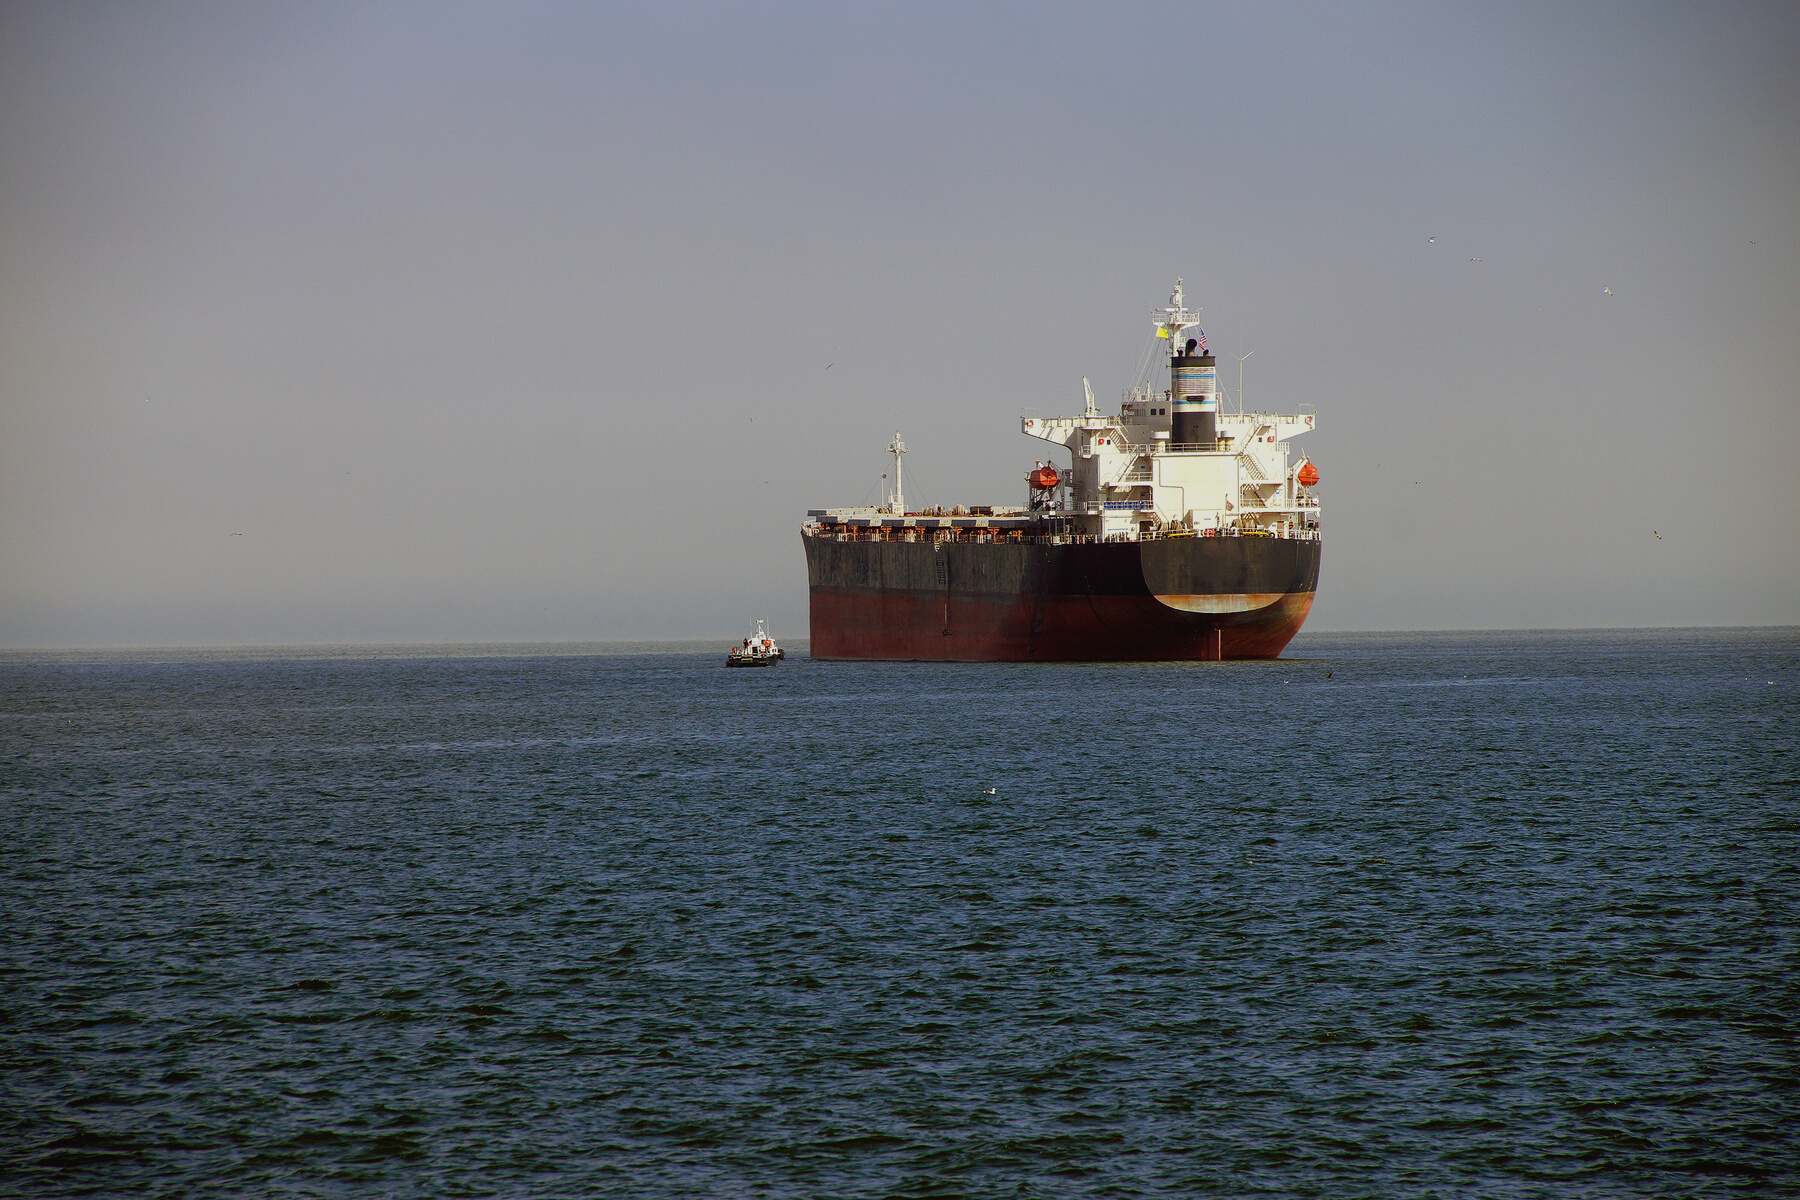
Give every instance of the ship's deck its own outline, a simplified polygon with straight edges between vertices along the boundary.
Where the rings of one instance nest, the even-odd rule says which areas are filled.
[[[1021,530],[1043,523],[1047,515],[1010,511],[996,513],[945,515],[929,513],[886,514],[878,513],[860,513],[848,514],[832,510],[808,510],[810,520],[826,527],[876,528],[969,529]]]
[[[960,517],[952,518],[897,516],[839,518],[810,514],[814,519],[802,528],[803,536],[853,542],[1005,543],[1050,545],[1153,541],[1205,537],[1320,541],[1319,530],[1287,526],[1279,529],[1242,531],[1234,528],[1198,531],[1176,530],[1135,530],[1102,536],[1077,530],[1067,519],[1056,516],[1008,517]]]

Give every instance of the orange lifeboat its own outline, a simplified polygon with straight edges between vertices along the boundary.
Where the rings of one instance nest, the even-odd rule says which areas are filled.
[[[1037,468],[1027,475],[1027,480],[1030,486],[1035,489],[1045,490],[1055,488],[1060,482],[1059,474],[1053,467],[1046,465]]]
[[[1310,461],[1306,461],[1301,466],[1296,476],[1297,481],[1303,486],[1312,487],[1318,483],[1320,477],[1315,465]]]

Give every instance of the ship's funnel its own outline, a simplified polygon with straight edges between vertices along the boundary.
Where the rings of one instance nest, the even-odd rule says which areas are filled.
[[[1211,354],[1187,354],[1173,355],[1170,360],[1171,383],[1170,394],[1172,414],[1171,444],[1213,449],[1217,441],[1216,425],[1217,405],[1216,360]]]

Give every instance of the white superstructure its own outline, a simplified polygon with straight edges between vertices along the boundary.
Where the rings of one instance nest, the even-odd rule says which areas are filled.
[[[1086,380],[1086,412],[1078,417],[1022,417],[1022,432],[1068,449],[1072,468],[1057,488],[1037,499],[1033,512],[1070,519],[1072,529],[1108,540],[1128,540],[1177,532],[1255,533],[1304,538],[1318,537],[1319,503],[1311,488],[1318,476],[1305,457],[1291,458],[1289,440],[1314,428],[1315,415],[1307,405],[1294,414],[1218,412],[1214,366],[1202,339],[1182,345],[1183,335],[1196,324],[1196,314],[1185,308],[1180,280],[1168,307],[1152,312],[1157,337],[1171,341],[1170,376],[1182,393],[1145,384],[1125,391],[1117,414],[1099,414]],[[1206,440],[1175,441],[1178,433]]]

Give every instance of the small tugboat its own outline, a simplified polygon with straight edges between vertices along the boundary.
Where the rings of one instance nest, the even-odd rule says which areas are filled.
[[[733,668],[774,666],[785,657],[785,653],[767,634],[763,621],[758,619],[754,636],[744,639],[741,645],[735,646],[729,651],[726,665]]]

